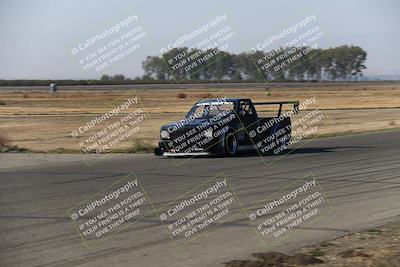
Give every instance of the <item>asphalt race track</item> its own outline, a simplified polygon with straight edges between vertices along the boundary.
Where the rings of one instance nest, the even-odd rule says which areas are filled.
[[[0,162],[12,159],[15,164],[0,168],[0,229],[1,233],[0,254],[0,266],[208,266],[222,266],[225,261],[247,258],[253,252],[264,251],[259,238],[249,221],[246,212],[239,213],[232,219],[208,232],[204,233],[192,242],[179,249],[175,247],[158,217],[154,213],[131,225],[92,248],[86,248],[66,211],[77,203],[102,190],[119,179],[132,172],[136,174],[155,206],[159,208],[219,173],[225,174],[244,207],[249,207],[270,196],[299,178],[310,173],[317,179],[331,205],[331,212],[303,226],[275,246],[273,250],[284,251],[334,238],[351,232],[374,227],[395,219],[400,213],[400,131],[384,132],[318,139],[304,145],[286,156],[265,156],[263,161],[256,153],[248,153],[232,158],[199,158],[185,159],[177,165],[173,159],[161,158],[151,155],[107,155],[89,167],[79,155],[67,155],[56,160],[37,162],[38,154],[0,155]]]

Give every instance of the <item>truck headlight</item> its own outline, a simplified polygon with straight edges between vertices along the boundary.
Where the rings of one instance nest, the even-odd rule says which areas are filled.
[[[213,133],[212,129],[207,129],[209,130],[204,131],[204,136],[208,138],[212,138],[213,137]]]
[[[168,131],[164,130],[163,129],[160,133],[161,138],[164,139],[169,139],[170,137],[170,135]]]

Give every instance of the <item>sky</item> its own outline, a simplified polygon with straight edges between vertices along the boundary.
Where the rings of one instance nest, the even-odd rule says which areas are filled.
[[[122,74],[131,78],[142,75],[142,62],[148,55],[160,55],[160,49],[166,46],[185,34],[190,33],[219,16],[226,15],[226,24],[232,28],[235,34],[229,42],[228,51],[236,53],[247,51],[270,36],[280,32],[306,17],[315,14],[316,18],[315,24],[324,30],[324,35],[318,43],[319,47],[326,48],[342,45],[358,45],[368,52],[365,75],[400,75],[400,54],[398,50],[400,39],[400,1],[394,0],[373,1],[369,0],[305,1],[301,0],[266,1],[204,0],[200,1],[176,0],[165,1],[93,0],[80,1],[74,0],[63,1],[47,0],[0,0],[0,79],[97,79],[103,74]],[[139,25],[146,36],[137,41],[139,47],[102,69],[96,71],[94,67],[84,69],[81,59],[102,46],[120,37],[123,31],[112,33],[89,48],[74,55],[71,51],[95,35],[102,33],[126,19],[137,15],[137,21],[132,21],[122,29],[127,31]]]

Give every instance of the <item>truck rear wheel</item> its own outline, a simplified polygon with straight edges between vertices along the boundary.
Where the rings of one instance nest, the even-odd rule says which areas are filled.
[[[225,138],[224,143],[225,141],[225,154],[228,156],[233,156],[237,154],[238,147],[238,143],[237,138],[235,134],[231,132],[229,132]]]

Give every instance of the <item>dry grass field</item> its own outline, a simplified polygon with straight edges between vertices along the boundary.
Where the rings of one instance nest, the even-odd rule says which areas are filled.
[[[0,135],[8,144],[27,148],[34,151],[56,152],[75,151],[79,150],[78,142],[71,137],[70,133],[94,117],[109,111],[116,107],[130,97],[137,96],[146,116],[139,131],[131,138],[120,143],[115,147],[120,151],[127,150],[132,151],[147,147],[156,145],[159,135],[159,127],[163,124],[183,117],[196,100],[207,98],[234,97],[250,98],[254,101],[304,100],[315,96],[316,104],[308,107],[308,109],[321,109],[327,117],[321,123],[318,133],[322,136],[400,128],[400,84],[366,85],[350,85],[319,87],[293,88],[268,88],[267,83],[265,89],[235,89],[231,88],[217,89],[188,89],[182,90],[160,89],[105,91],[88,90],[84,91],[62,91],[52,94],[47,92],[30,90],[26,91],[0,91]]]

